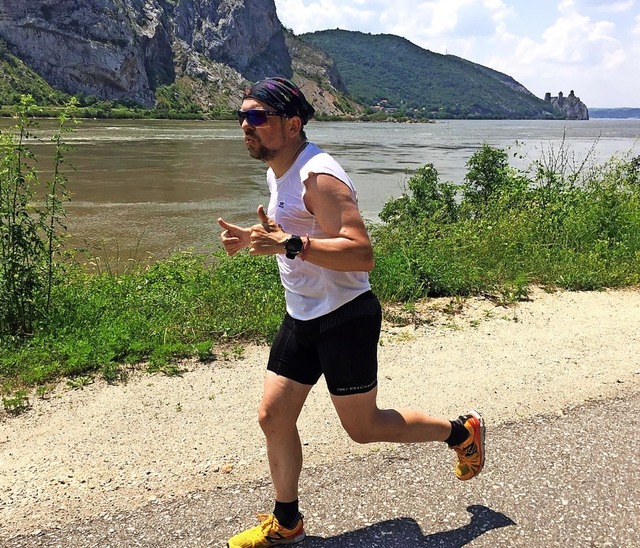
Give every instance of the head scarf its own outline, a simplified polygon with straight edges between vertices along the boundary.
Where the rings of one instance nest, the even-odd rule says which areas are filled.
[[[297,86],[287,79],[279,77],[274,77],[262,80],[255,83],[249,88],[245,90],[244,98],[253,98],[273,108],[277,111],[289,117],[298,116],[301,118],[303,125],[307,123],[309,119],[313,117],[315,110],[307,100],[302,92]]]

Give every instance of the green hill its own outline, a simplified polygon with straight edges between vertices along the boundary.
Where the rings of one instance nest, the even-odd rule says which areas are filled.
[[[620,108],[590,108],[590,115],[594,118],[633,119],[637,119],[640,118],[640,108],[618,107]]]
[[[409,115],[430,118],[533,118],[562,117],[562,114],[542,99],[535,96],[512,78],[499,72],[452,55],[441,55],[421,48],[401,37],[385,34],[376,35],[340,30],[329,30],[303,34],[299,38],[322,49],[332,58],[350,94],[358,101],[373,108],[384,108],[388,110],[402,109]]]
[[[289,38],[287,44],[293,60],[295,78],[315,103],[320,114],[357,114],[361,104],[385,118],[390,115],[429,119],[472,118],[519,119],[564,118],[563,113],[531,93],[509,76],[455,56],[437,54],[423,49],[400,37],[392,35],[376,35],[340,30],[326,30]],[[205,115],[201,103],[207,103],[210,116],[218,112],[219,102],[230,101],[227,95],[220,100],[211,98],[222,89],[238,87],[236,80],[228,82],[222,76],[219,83],[203,82],[198,86],[190,84],[191,80],[183,78],[168,86],[161,86],[156,91],[156,109],[145,109],[77,94],[79,106],[87,110],[86,115],[116,117]],[[9,106],[17,104],[21,94],[31,94],[37,104],[49,108],[44,114],[49,114],[68,100],[70,96],[53,87],[11,52],[0,39],[0,116],[13,111]],[[166,106],[166,112],[158,108],[159,103]],[[322,52],[314,52],[312,48],[320,48]]]

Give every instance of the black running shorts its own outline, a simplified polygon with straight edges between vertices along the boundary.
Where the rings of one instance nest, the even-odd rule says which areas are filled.
[[[334,395],[348,395],[368,392],[377,385],[377,349],[380,333],[382,313],[379,301],[370,290],[325,316],[306,321],[296,320],[287,313],[271,348],[268,364],[268,370],[302,384],[314,385],[323,373],[330,393]]]

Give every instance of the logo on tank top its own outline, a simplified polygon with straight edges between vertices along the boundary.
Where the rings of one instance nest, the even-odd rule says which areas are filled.
[[[285,201],[281,200],[283,201],[279,201],[277,205],[278,208],[283,209],[285,208]]]

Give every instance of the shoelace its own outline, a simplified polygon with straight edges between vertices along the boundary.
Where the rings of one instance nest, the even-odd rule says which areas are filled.
[[[258,514],[257,516],[261,523],[261,527],[263,531],[267,531],[273,529],[274,527],[275,516],[272,514]]]
[[[472,441],[470,444],[463,448],[454,448],[458,456],[460,461],[466,464],[474,465],[479,464],[480,459],[480,455],[478,451],[475,442]]]

